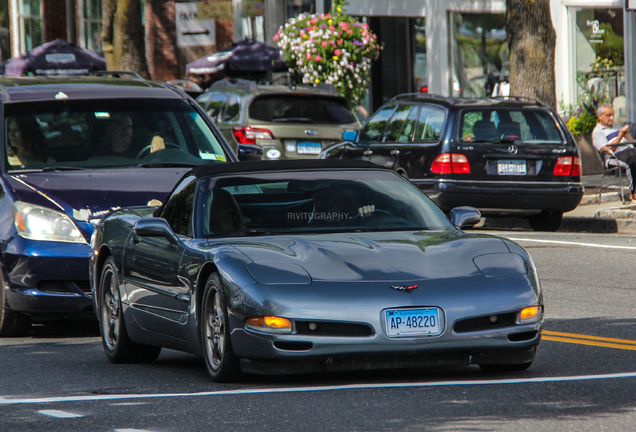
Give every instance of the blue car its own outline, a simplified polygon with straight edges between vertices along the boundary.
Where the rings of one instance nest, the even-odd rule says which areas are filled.
[[[32,322],[40,322],[93,311],[88,270],[89,242],[95,226],[102,216],[117,208],[142,205],[160,205],[182,175],[194,166],[236,161],[236,157],[208,117],[188,95],[167,85],[136,78],[112,77],[32,78],[0,79],[1,112],[4,143],[1,147],[0,200],[1,277],[3,288],[0,292],[0,336],[18,336],[27,333]]]

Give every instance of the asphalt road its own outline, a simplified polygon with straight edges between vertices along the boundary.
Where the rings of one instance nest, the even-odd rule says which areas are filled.
[[[103,354],[95,322],[86,320],[39,327],[27,338],[0,339],[0,431],[267,431],[429,431],[565,431],[636,431],[636,287],[634,283],[636,236],[544,233],[510,231],[496,233],[514,239],[529,250],[540,273],[546,304],[546,324],[540,349],[532,368],[522,373],[486,374],[476,367],[271,377],[250,376],[239,384],[215,384],[208,380],[203,362],[191,355],[165,350],[153,365],[112,365]]]

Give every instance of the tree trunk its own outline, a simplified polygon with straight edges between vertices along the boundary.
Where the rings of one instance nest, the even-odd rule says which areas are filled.
[[[506,0],[506,29],[510,53],[510,75],[511,95],[534,98],[556,110],[555,56],[556,33],[552,24],[550,9],[550,0]]]
[[[150,78],[145,53],[145,39],[144,28],[141,22],[141,5],[139,0],[103,0],[102,36],[103,48],[107,62],[108,70],[119,70],[136,72],[145,78]]]
[[[106,63],[107,70],[115,70],[113,55],[113,25],[117,1],[118,0],[102,0],[102,14],[103,12],[101,35],[102,49]]]

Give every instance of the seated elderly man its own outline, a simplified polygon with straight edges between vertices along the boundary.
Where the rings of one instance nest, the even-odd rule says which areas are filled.
[[[608,150],[614,151],[617,159],[623,163],[626,170],[626,175],[628,179],[632,198],[633,199],[635,194],[635,190],[632,173],[636,171],[636,148],[631,144],[625,144],[624,141],[633,139],[629,133],[629,129],[628,125],[622,126],[614,122],[614,110],[611,105],[604,103],[599,105],[597,111],[598,123],[594,129],[592,135],[593,146],[602,154]]]

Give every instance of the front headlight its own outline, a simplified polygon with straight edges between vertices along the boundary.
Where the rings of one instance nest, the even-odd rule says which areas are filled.
[[[19,201],[14,203],[14,222],[18,235],[23,238],[33,240],[65,242],[76,243],[85,243],[87,242],[71,219],[66,214],[43,207]]]

